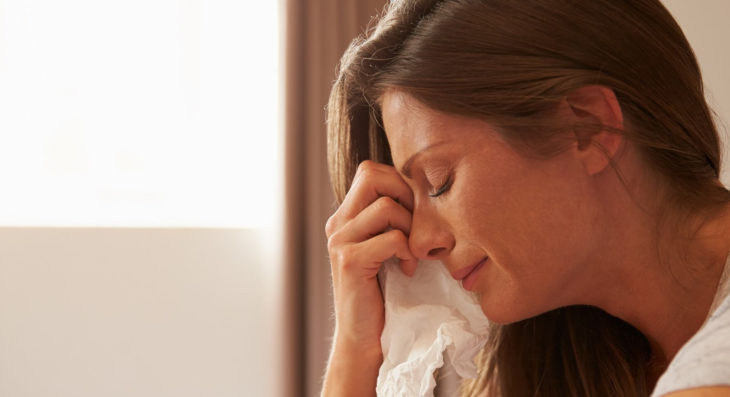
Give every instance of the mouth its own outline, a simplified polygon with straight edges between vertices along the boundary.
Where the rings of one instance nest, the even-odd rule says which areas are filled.
[[[471,291],[477,279],[479,271],[483,268],[489,257],[485,257],[477,263],[467,267],[461,269],[451,274],[454,279],[462,281],[462,285],[464,289]]]

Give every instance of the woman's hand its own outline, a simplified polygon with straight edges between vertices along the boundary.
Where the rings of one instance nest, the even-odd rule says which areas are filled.
[[[371,395],[374,391],[378,368],[382,359],[380,338],[384,325],[384,305],[377,274],[384,261],[394,256],[398,258],[405,274],[413,275],[417,261],[411,253],[408,246],[413,200],[413,192],[393,167],[366,160],[359,165],[351,187],[342,204],[327,222],[326,229],[332,271],[335,308],[335,336],[332,354],[325,382],[324,396],[330,391],[336,395],[335,383],[347,388],[347,395],[353,395],[353,387]],[[356,373],[348,373],[354,368]],[[351,364],[357,364],[356,370]]]

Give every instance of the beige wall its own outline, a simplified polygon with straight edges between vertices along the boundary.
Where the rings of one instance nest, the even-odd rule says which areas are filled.
[[[0,396],[16,397],[169,396],[280,396],[281,341],[281,294],[276,257],[272,242],[256,231],[220,229],[26,229],[2,228],[0,232]]]
[[[679,23],[692,46],[699,61],[705,83],[705,88],[709,103],[718,114],[718,124],[722,138],[725,142],[725,154],[721,176],[726,186],[730,185],[730,163],[728,159],[730,155],[730,80],[730,53],[727,41],[730,36],[730,25],[727,20],[730,13],[730,1],[724,0],[663,0],[663,2]]]

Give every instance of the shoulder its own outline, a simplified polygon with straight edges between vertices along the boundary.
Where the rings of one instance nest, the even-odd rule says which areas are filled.
[[[671,392],[662,396],[663,397],[730,397],[730,386],[724,386],[722,387],[705,387],[679,391],[675,392]]]
[[[730,397],[730,296],[728,296],[716,309],[702,328],[681,348],[659,380],[652,396],[690,397],[713,396],[721,396]],[[728,387],[706,387],[722,385]]]

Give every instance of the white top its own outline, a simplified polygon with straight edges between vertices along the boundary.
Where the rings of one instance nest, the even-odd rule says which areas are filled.
[[[698,387],[725,385],[730,386],[730,256],[728,256],[718,287],[717,291],[709,312],[710,314],[698,332],[681,348],[658,381],[651,397],[658,397],[668,393]]]

